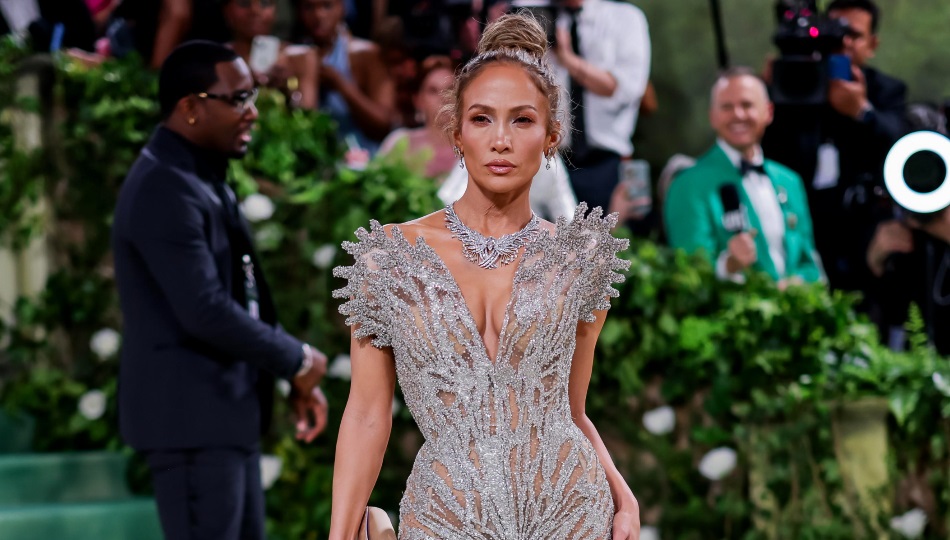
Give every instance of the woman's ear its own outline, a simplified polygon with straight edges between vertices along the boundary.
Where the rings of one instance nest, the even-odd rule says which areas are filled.
[[[560,122],[555,122],[554,129],[549,135],[549,147],[556,148],[560,143],[562,138],[561,131],[561,126]]]

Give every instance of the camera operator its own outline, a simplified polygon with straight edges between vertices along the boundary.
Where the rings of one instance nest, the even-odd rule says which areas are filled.
[[[906,322],[910,304],[915,303],[920,308],[928,337],[940,354],[950,356],[950,333],[945,330],[950,324],[950,208],[947,172],[950,165],[950,140],[946,139],[947,127],[941,112],[932,104],[918,103],[909,107],[908,124],[916,131],[897,143],[890,152],[885,163],[886,185],[902,218],[883,222],[876,229],[866,252],[867,265],[875,277],[876,296],[880,299],[881,315],[878,319],[881,332],[893,348],[902,348],[904,339],[903,326]]]
[[[928,214],[911,214],[903,220],[885,222],[878,226],[867,252],[867,262],[872,272],[878,279],[876,284],[883,291],[881,304],[883,317],[882,326],[892,336],[902,334],[891,330],[901,328],[906,321],[910,304],[914,303],[920,308],[929,338],[941,355],[950,355],[950,286],[950,207],[934,213]],[[892,346],[900,346],[891,336],[890,341]]]
[[[881,14],[872,0],[834,0],[828,7],[827,18],[844,24],[845,30],[840,52],[846,56],[844,73],[828,80],[825,105],[777,104],[774,121],[762,143],[767,156],[792,168],[805,179],[813,215],[816,244],[823,261],[830,285],[834,288],[867,292],[872,278],[866,264],[865,251],[877,223],[890,218],[890,206],[883,197],[882,167],[886,154],[895,141],[907,132],[904,119],[906,92],[906,84],[866,65],[874,56],[879,43],[877,31]],[[850,78],[846,71],[850,59]]]

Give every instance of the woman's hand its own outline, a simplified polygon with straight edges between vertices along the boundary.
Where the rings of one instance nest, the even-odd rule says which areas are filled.
[[[634,497],[629,502],[620,504],[614,517],[613,523],[612,540],[639,540],[640,536],[640,528],[639,505]]]

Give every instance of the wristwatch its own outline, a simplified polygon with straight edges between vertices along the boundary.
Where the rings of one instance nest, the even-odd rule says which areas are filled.
[[[302,345],[302,352],[303,358],[300,367],[295,375],[295,378],[298,378],[308,373],[312,369],[313,365],[313,360],[311,348],[307,343]]]
[[[873,116],[874,112],[874,107],[868,102],[863,105],[857,117],[857,120],[862,123],[866,123]]]

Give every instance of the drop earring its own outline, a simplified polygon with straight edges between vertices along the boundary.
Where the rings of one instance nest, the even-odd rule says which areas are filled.
[[[546,162],[546,167],[545,165],[546,170],[550,170],[554,152],[553,149],[549,149],[545,152]]]
[[[464,155],[461,149],[457,145],[453,147],[453,150],[456,155],[459,159],[459,166],[462,170],[463,169],[465,168],[464,161]]]

